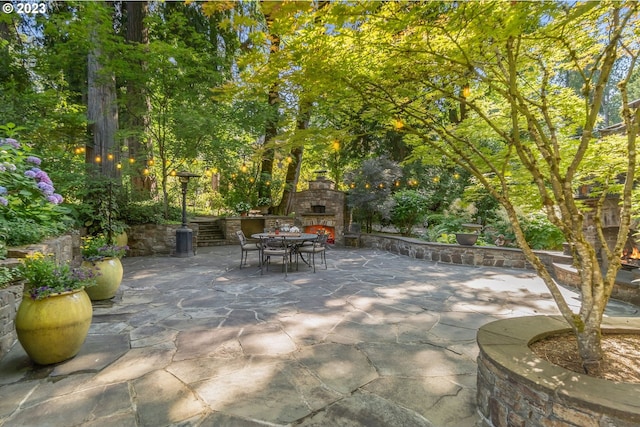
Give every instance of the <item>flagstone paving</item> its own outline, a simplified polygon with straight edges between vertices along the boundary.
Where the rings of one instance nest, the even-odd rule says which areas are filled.
[[[224,426],[243,427],[274,426],[411,426],[466,427],[476,424],[476,332],[480,326],[497,319],[527,315],[559,313],[543,283],[530,271],[437,264],[370,249],[333,249],[328,252],[328,269],[319,268],[315,274],[303,265],[285,278],[277,265],[261,276],[254,256],[247,268],[238,269],[240,250],[235,246],[200,248],[193,258],[154,257],[124,258],[125,278],[117,296],[111,301],[94,303],[94,315],[90,333],[80,353],[71,360],[49,367],[33,366],[18,343],[0,363],[0,426],[70,427],[75,426]],[[639,316],[638,307],[612,301],[608,315]],[[579,304],[575,291],[563,290],[572,305]]]

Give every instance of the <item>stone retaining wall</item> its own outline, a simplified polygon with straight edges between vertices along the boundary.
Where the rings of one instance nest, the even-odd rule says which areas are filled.
[[[380,249],[418,259],[445,263],[475,266],[486,266],[528,269],[534,268],[526,260],[523,253],[520,249],[485,246],[464,246],[456,244],[448,244],[429,242],[413,238],[375,234],[360,234],[359,239],[360,246]],[[554,257],[553,253],[539,251],[535,252],[545,264],[551,267]]]
[[[127,231],[129,251],[126,256],[133,256],[168,255],[174,253],[176,248],[176,229],[181,227],[181,224],[145,224],[132,226]],[[188,226],[193,232],[193,250],[197,251],[197,245],[198,223],[189,223]]]
[[[81,259],[80,250],[80,240],[79,235],[66,235],[47,240],[42,243],[11,248],[8,248],[8,258],[4,264],[8,266],[16,263],[15,259],[24,257],[35,252],[50,253],[54,254],[58,262],[70,262],[75,265],[79,264]],[[0,359],[7,353],[14,344],[17,339],[14,322],[17,310],[22,300],[23,285],[14,285],[0,290]]]
[[[529,349],[528,344],[549,336],[570,330],[561,316],[531,316],[496,321],[481,327],[477,336],[479,350],[477,384],[477,401],[480,418],[479,427],[535,426],[548,427],[597,427],[601,426],[628,427],[640,425],[640,384],[618,383],[575,373],[540,359]],[[603,333],[638,333],[640,329],[640,318],[605,318],[602,325]]]

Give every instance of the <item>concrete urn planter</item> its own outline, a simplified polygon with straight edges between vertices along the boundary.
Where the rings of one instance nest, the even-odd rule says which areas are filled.
[[[512,426],[552,426],[556,427],[613,426],[624,427],[640,425],[640,384],[619,383],[576,373],[540,359],[529,349],[528,345],[545,337],[571,331],[561,316],[531,316],[494,321],[480,328],[477,335],[478,349],[477,401],[480,421],[477,425],[483,427]],[[602,327],[603,333],[640,333],[640,318],[620,318],[605,318]]]
[[[468,246],[474,246],[477,241],[479,235],[476,233],[455,233],[457,243],[461,245]]]

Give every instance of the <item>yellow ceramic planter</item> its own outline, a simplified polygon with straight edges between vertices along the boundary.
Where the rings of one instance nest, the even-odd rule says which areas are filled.
[[[124,231],[114,237],[114,243],[118,246],[126,246],[128,243],[128,237],[127,233]]]
[[[86,288],[86,291],[91,300],[95,301],[109,299],[114,297],[121,283],[123,276],[123,269],[122,264],[119,258],[106,258],[100,261],[84,261],[82,266],[92,270],[97,276],[97,285]]]
[[[58,363],[73,357],[78,353],[87,336],[90,327],[92,316],[92,307],[91,302],[84,289],[72,291],[52,295],[40,300],[32,300],[28,294],[24,294],[15,319],[15,324],[18,340],[28,355],[35,363],[43,365]]]

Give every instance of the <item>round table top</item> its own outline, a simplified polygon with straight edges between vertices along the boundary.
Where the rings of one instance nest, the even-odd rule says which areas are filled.
[[[270,232],[266,233],[260,233],[252,234],[251,237],[255,239],[274,238],[283,238],[286,240],[313,240],[317,239],[318,235],[310,233],[301,233],[281,232],[277,234],[274,232]]]

